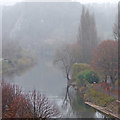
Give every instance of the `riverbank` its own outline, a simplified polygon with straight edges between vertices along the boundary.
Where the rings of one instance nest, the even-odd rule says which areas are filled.
[[[98,90],[92,87],[88,88],[83,87],[85,88],[84,89],[82,88],[77,88],[77,92],[80,97],[81,95],[85,103],[86,104],[99,111],[111,117],[112,118],[116,118],[120,119],[120,102],[113,97],[108,95],[107,94],[102,92],[103,91],[98,91]],[[76,87],[78,86],[74,86],[75,91],[76,89]]]
[[[18,59],[7,61],[2,61],[2,73],[3,77],[6,76],[13,75],[17,75],[15,74],[22,75],[20,74],[24,73],[29,69],[36,65],[37,61],[36,58],[29,57],[23,56],[25,57],[22,57]]]
[[[94,104],[90,102],[85,102],[85,104],[86,104],[101,112],[104,113],[109,116],[120,119],[120,115],[118,111],[118,114],[113,112],[116,112],[114,111],[109,109],[109,107],[102,107]],[[113,102],[116,103],[120,104],[120,103],[119,103],[116,101]]]

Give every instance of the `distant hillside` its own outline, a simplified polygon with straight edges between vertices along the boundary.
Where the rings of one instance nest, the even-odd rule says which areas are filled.
[[[75,42],[76,40],[80,18],[82,8],[81,4],[76,2],[76,3],[71,2],[67,3],[56,3],[52,2],[48,3],[28,2],[26,3],[19,3],[13,6],[7,6],[3,8],[3,18],[2,16],[3,22],[3,40],[15,40],[17,41],[24,46],[28,47],[37,48],[35,47],[39,45],[39,47],[48,44],[53,44],[60,41]],[[108,38],[112,38],[112,29],[116,14],[117,14],[117,5],[115,4],[89,4],[85,5],[95,16],[98,30],[101,40]]]

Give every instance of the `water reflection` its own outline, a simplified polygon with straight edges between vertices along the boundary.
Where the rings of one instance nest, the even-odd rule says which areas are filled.
[[[70,89],[70,96],[72,99],[72,106],[69,104],[66,105],[68,106],[63,106],[63,101],[65,93],[66,87],[66,80],[65,80],[63,75],[59,69],[55,68],[52,64],[52,60],[50,61],[40,60],[39,64],[38,64],[24,74],[11,74],[4,76],[5,79],[9,81],[13,82],[23,88],[23,90],[30,90],[34,89],[38,90],[43,93],[47,95],[49,99],[55,102],[58,106],[61,112],[61,116],[64,118],[98,118],[102,118],[105,116],[100,113],[96,111],[87,105],[86,105],[82,99],[79,95],[76,95],[76,93],[72,87]],[[63,94],[60,93],[64,92],[63,93]]]

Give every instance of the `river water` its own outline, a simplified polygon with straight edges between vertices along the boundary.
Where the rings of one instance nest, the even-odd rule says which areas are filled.
[[[32,68],[23,74],[18,74],[6,76],[4,76],[4,79],[9,81],[12,82],[13,82],[23,88],[23,90],[27,91],[35,89],[46,95],[50,100],[55,101],[55,102],[58,106],[60,111],[61,111],[61,116],[67,118],[103,118],[106,116],[100,113],[101,112],[96,111],[90,107],[86,105],[81,101],[79,106],[80,106],[77,110],[73,110],[69,103],[67,106],[68,107],[63,107],[63,99],[65,95],[66,85],[66,79],[65,79],[63,74],[61,70],[56,67],[52,64],[52,60],[39,59],[39,61],[37,65],[36,65]],[[74,93],[75,95],[75,92],[73,88],[70,88],[72,94]]]

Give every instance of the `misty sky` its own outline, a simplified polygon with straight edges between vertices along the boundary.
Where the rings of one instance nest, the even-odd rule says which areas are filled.
[[[40,1],[44,2],[42,1],[49,2],[53,2],[51,1],[56,2],[54,1],[61,2],[66,2],[70,0],[0,0],[0,4],[5,5],[12,5],[16,3],[17,2],[25,1],[30,2],[42,2]],[[94,3],[92,2],[99,3],[109,3],[107,2],[112,3],[116,3],[120,0],[71,0],[73,1],[77,1],[83,3]]]

